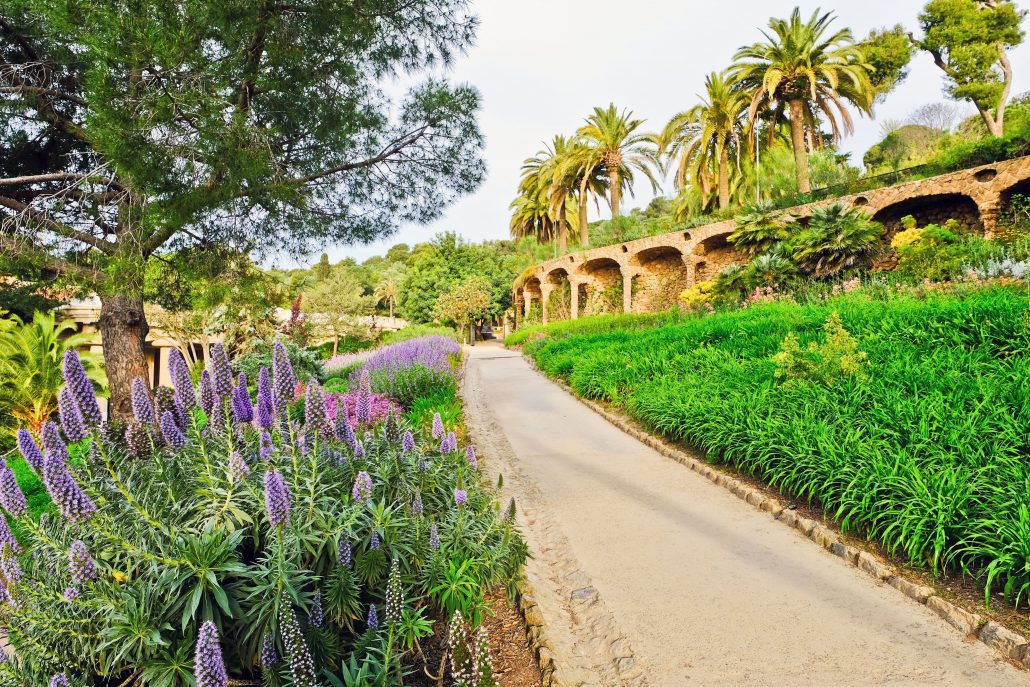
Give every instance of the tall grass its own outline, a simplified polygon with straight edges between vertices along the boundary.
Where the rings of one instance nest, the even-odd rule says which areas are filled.
[[[1000,587],[1018,604],[1025,603],[1030,592],[1030,345],[1027,290],[1020,288],[988,287],[948,293],[890,294],[874,299],[864,290],[812,304],[776,302],[704,317],[599,318],[581,323],[562,323],[531,333],[525,349],[547,374],[566,379],[577,394],[618,404],[652,430],[705,451],[710,461],[729,464],[765,480],[794,497],[820,503],[848,531],[879,540],[886,549],[932,571],[963,570],[980,576],[989,592]],[[865,380],[845,380],[830,386],[813,383],[783,385],[774,379],[775,363],[771,360],[789,331],[796,333],[802,345],[821,340],[823,322],[835,310],[869,359]]]

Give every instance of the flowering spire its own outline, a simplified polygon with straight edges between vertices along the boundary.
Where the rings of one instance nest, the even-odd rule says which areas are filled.
[[[231,392],[233,387],[231,367],[224,346],[220,343],[214,343],[211,347],[211,356],[210,363],[215,392],[222,397],[228,396]]]
[[[96,569],[95,564],[85,544],[81,540],[77,540],[71,543],[68,553],[68,561],[69,573],[73,581],[77,585],[82,585],[91,581],[96,577]]]
[[[455,488],[454,492],[454,496],[455,504],[459,507],[463,505],[467,502],[468,496],[467,490],[463,489]]]
[[[269,461],[272,459],[274,452],[274,445],[271,436],[268,432],[263,431],[260,433],[259,444],[259,457],[264,461]]]
[[[86,424],[91,427],[99,426],[103,419],[92,383],[89,379],[76,351],[70,349],[65,352],[63,362],[63,374],[66,385],[71,387],[73,395],[79,407],[80,413]]]
[[[29,431],[21,427],[17,433],[17,443],[19,451],[25,460],[37,474],[41,474],[44,461],[43,455]]]
[[[411,431],[405,431],[402,438],[402,450],[405,452],[409,452],[414,451],[415,447],[415,443],[413,435]]]
[[[147,456],[149,449],[149,436],[147,428],[143,425],[137,422],[131,422],[127,424],[125,431],[125,443],[129,454],[136,459],[142,459]]]
[[[210,417],[217,401],[213,383],[210,372],[206,369],[201,372],[200,393],[200,405],[205,414]]]
[[[350,564],[352,557],[352,551],[349,539],[346,533],[341,533],[338,544],[338,554],[337,558],[340,565],[346,566]]]
[[[72,478],[63,459],[48,454],[43,469],[43,480],[49,494],[63,517],[72,522],[76,522],[87,519],[97,510],[95,505]]]
[[[169,368],[176,397],[180,405],[187,410],[197,405],[196,392],[192,382],[187,364],[181,352],[176,348],[172,348],[169,357]]]
[[[317,628],[321,628],[324,623],[324,612],[322,604],[321,594],[317,591],[313,595],[311,607],[309,610],[308,619],[310,626]]]
[[[478,469],[478,463],[475,449],[473,445],[469,445],[466,450],[466,460],[469,465],[474,469]]]
[[[438,528],[436,523],[432,523],[430,527],[429,540],[429,547],[433,550],[439,550],[441,543]]]
[[[398,560],[395,557],[392,562],[387,585],[385,617],[387,623],[400,621],[403,601],[402,590]]]
[[[0,556],[6,555],[6,550],[15,553],[20,553],[22,549],[10,528],[4,516],[0,513]]]
[[[369,474],[365,471],[360,471],[357,475],[353,484],[352,495],[355,501],[362,503],[366,502],[371,496],[373,488],[372,480]]]
[[[279,662],[280,658],[276,649],[274,635],[266,632],[263,636],[260,658],[262,668],[267,669],[275,665]]]
[[[18,484],[12,469],[7,465],[6,461],[0,458],[0,504],[7,512],[16,517],[23,515],[27,510],[27,499]]]
[[[318,687],[319,683],[317,678],[313,660],[299,627],[296,616],[291,604],[285,603],[280,612],[280,633],[289,664],[294,687]]]
[[[282,474],[276,469],[266,471],[264,481],[266,506],[270,523],[276,527],[288,525],[290,520],[291,496]]]
[[[435,439],[439,439],[444,436],[445,430],[440,413],[436,412],[433,416],[432,421],[432,437]]]
[[[48,684],[48,687],[70,687],[66,675],[63,673],[59,673],[52,676]]]
[[[412,503],[412,510],[415,515],[418,516],[422,515],[424,508],[422,499],[421,492],[416,492],[415,497]]]
[[[155,418],[154,414],[154,410],[146,383],[142,378],[136,378],[132,380],[131,393],[131,404],[134,416],[137,422],[145,425],[149,425],[153,423]]]
[[[355,407],[355,415],[359,423],[366,423],[372,419],[372,403],[370,385],[367,371],[363,371]]]
[[[448,453],[452,453],[457,452],[458,448],[455,432],[451,431],[453,432],[449,432],[446,438],[448,443]]]
[[[205,621],[202,625],[199,632],[195,652],[195,664],[194,673],[196,681],[196,687],[228,687],[228,678],[221,650],[217,628],[212,621]]]
[[[254,418],[254,408],[251,402],[248,390],[245,381],[242,386],[237,386],[232,389],[231,396],[233,414],[237,422],[243,424],[252,422]]]
[[[69,456],[66,445],[61,438],[56,424],[48,421],[43,423],[42,433],[43,447],[46,460],[44,461],[43,468],[46,469],[46,462],[52,458],[60,462],[62,466],[68,462]]]
[[[61,426],[68,440],[73,443],[82,440],[87,434],[84,421],[77,402],[70,387],[66,384],[59,393],[58,400],[58,408]]]
[[[259,372],[257,387],[257,403],[256,414],[259,427],[266,429],[272,428],[275,410],[274,399],[271,385],[270,374],[267,367],[262,367]]]
[[[369,612],[367,618],[367,625],[369,629],[374,630],[378,628],[379,624],[377,612],[374,604],[370,604],[369,608]]]
[[[337,415],[336,430],[337,439],[348,445],[352,450],[356,448],[357,444],[357,440],[353,428],[349,422],[344,408],[340,408]]]
[[[273,349],[273,359],[274,403],[276,411],[280,416],[285,416],[287,405],[294,398],[294,391],[297,381],[286,348],[282,342],[276,342]]]
[[[354,459],[361,459],[365,457],[366,453],[364,446],[361,442],[357,442],[354,447]]]
[[[329,421],[325,401],[325,396],[321,387],[316,380],[312,379],[308,384],[305,403],[305,424],[307,431],[316,432],[330,437],[333,433],[332,427]]]
[[[160,422],[160,426],[163,437],[169,446],[176,451],[182,450],[187,444],[187,438],[178,425],[172,412],[166,410],[161,417]]]

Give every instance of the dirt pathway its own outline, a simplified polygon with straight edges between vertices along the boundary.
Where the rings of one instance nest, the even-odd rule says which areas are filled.
[[[535,559],[527,566],[565,684],[601,685],[702,686],[963,685],[983,687],[1030,684],[1030,675],[1008,666],[980,642],[963,642],[949,625],[928,610],[857,570],[693,472],[664,457],[615,428],[533,370],[520,355],[495,345],[472,348],[464,382],[470,428],[488,461],[484,469],[504,474],[505,490],[515,495]]]

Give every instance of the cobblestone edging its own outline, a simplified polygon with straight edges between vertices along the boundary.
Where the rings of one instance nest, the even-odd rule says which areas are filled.
[[[909,598],[927,607],[960,632],[965,637],[979,640],[1014,665],[1026,669],[1030,669],[1030,642],[1025,637],[979,615],[968,611],[936,595],[934,588],[910,582],[888,563],[876,556],[848,545],[835,532],[815,521],[801,516],[789,509],[778,499],[771,497],[663,440],[642,430],[621,414],[613,412],[594,402],[580,397],[564,382],[544,376],[531,359],[526,358],[534,370],[557,385],[613,425],[663,455],[681,464],[729,491],[755,508],[799,532],[851,566],[859,569],[894,588]]]
[[[515,496],[517,521],[526,538],[533,556],[526,564],[524,581],[517,605],[525,621],[529,644],[538,662],[544,687],[648,687],[646,667],[633,649],[586,573],[581,568],[559,526],[542,506],[543,498],[538,489],[520,468],[510,445],[492,413],[480,397],[479,377],[475,369],[465,365],[462,392],[465,403],[466,427],[479,450],[481,471],[500,471],[504,478],[503,498]]]

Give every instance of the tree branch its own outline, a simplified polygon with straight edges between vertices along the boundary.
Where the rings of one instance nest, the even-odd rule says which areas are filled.
[[[115,250],[114,244],[92,235],[70,227],[53,219],[43,212],[35,209],[24,203],[5,196],[0,196],[0,207],[5,207],[17,213],[30,219],[42,228],[60,236],[89,245],[109,255],[113,255]]]
[[[87,107],[86,101],[72,94],[67,93],[51,89],[28,85],[0,87],[0,93],[23,93],[39,95],[44,95],[70,102],[83,107]]]
[[[106,282],[108,278],[104,274],[69,261],[51,256],[40,251],[36,245],[23,237],[19,236],[0,233],[0,252],[39,261],[44,267],[64,276],[72,276],[95,285]]]

